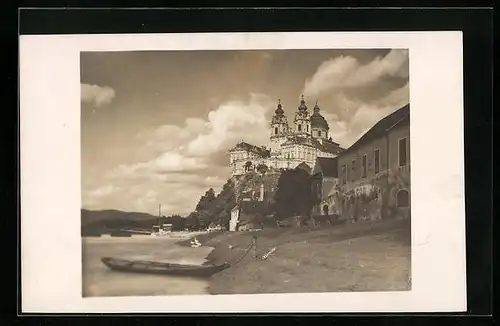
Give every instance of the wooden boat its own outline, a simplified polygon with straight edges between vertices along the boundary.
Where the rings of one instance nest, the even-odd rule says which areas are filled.
[[[220,265],[188,265],[160,262],[137,260],[130,260],[108,257],[104,257],[100,259],[106,266],[112,270],[117,271],[135,273],[161,274],[166,275],[201,277],[208,277],[214,274],[230,267],[229,263],[225,263]]]

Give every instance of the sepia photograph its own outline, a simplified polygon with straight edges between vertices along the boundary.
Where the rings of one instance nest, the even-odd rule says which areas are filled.
[[[34,313],[324,313],[465,311],[466,303],[462,34],[458,32],[284,32],[276,33],[219,33],[28,35],[20,39],[20,106],[22,190],[21,249],[22,310]]]
[[[86,297],[206,294],[250,294],[383,291],[411,291],[411,215],[409,61],[408,48],[338,49],[148,51],[80,52],[82,205],[81,210],[82,272],[82,295]]]

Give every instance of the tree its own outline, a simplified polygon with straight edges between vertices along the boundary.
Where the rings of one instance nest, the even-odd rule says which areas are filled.
[[[251,161],[248,161],[246,162],[244,168],[245,166],[245,171],[250,171],[252,167],[252,165],[253,165]]]
[[[263,175],[268,171],[268,166],[264,164],[259,164],[256,169],[257,171]]]
[[[199,230],[209,226],[212,223],[223,225],[227,227],[229,226],[230,215],[231,209],[236,205],[235,196],[235,186],[232,179],[228,179],[226,183],[224,184],[220,193],[216,195],[212,187],[201,197],[194,212],[190,214],[189,225],[195,225]]]
[[[280,219],[296,215],[304,215],[309,216],[312,208],[312,196],[310,190],[310,178],[308,173],[301,169],[285,170],[281,175],[278,182],[278,187],[275,196],[275,211],[278,218]]]
[[[185,227],[190,230],[193,231],[195,231],[199,229],[199,222],[197,214],[197,212],[191,212],[188,217],[186,217],[185,223]]]
[[[179,231],[184,229],[185,227],[185,221],[186,219],[178,215],[174,215],[166,218],[166,223],[167,223],[172,225],[172,231]]]
[[[213,188],[210,188],[200,199],[197,205],[195,210],[198,211],[202,211],[208,208],[210,205],[215,199],[215,192]]]

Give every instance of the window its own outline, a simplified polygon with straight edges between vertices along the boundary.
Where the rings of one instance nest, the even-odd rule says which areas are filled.
[[[379,149],[376,149],[374,152],[374,173],[377,174],[380,172],[380,153]]]
[[[408,207],[409,205],[409,195],[408,191],[403,189],[404,190],[400,190],[397,194],[397,206],[400,207]]]
[[[406,138],[404,138],[399,140],[399,166],[401,167],[406,165],[407,163],[407,149]]]
[[[318,131],[318,136],[321,137],[321,131]]]
[[[356,161],[354,158],[352,161],[352,172],[351,177],[352,181],[355,181],[355,177],[356,165]]]
[[[302,128],[301,129],[302,125],[299,124],[298,127],[298,131],[300,132]]]
[[[306,131],[309,132],[309,125],[306,125]]]
[[[366,178],[367,174],[367,155],[365,155],[367,154],[363,155],[362,160],[362,178]]]
[[[347,176],[346,165],[342,165],[341,169],[342,183],[342,184],[346,184]]]
[[[278,127],[275,127],[275,134],[278,134]]]

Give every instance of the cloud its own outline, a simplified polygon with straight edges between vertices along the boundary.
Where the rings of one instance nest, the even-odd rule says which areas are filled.
[[[168,173],[184,172],[200,170],[207,167],[206,163],[202,159],[194,157],[187,157],[175,151],[169,151],[171,152],[166,152],[155,158],[149,161],[128,165],[121,165],[111,171],[107,176],[113,178],[137,178],[146,177],[150,175]]]
[[[108,184],[103,186],[89,190],[84,190],[82,195],[83,195],[82,199],[85,204],[90,207],[97,205],[108,197],[118,193],[122,191],[122,188],[116,186],[112,184]]]
[[[116,93],[114,89],[108,86],[103,86],[86,84],[82,83],[81,86],[81,101],[87,103],[92,103],[96,107],[100,107],[105,105],[110,104],[115,97]]]
[[[372,102],[365,102],[357,100],[352,100],[349,102],[348,109],[340,112],[341,114],[322,112],[329,123],[330,127],[330,135],[332,139],[345,147],[352,145],[360,137],[382,118],[390,114],[403,106],[409,102],[409,85],[407,84],[390,92],[376,101]]]
[[[144,176],[138,179],[120,178],[112,181],[120,186],[104,186],[102,190],[96,191],[98,189],[84,191],[83,196],[83,207],[91,209],[105,209],[110,208],[128,211],[132,211],[147,212],[151,214],[157,214],[157,210],[158,204],[162,204],[162,209],[164,214],[181,214],[186,215],[193,211],[197,202],[207,189],[213,188],[218,192],[226,180],[223,176],[192,173],[170,173],[166,174]],[[106,193],[106,196],[95,196],[97,192]]]
[[[149,211],[155,207],[154,201],[165,205],[165,209],[182,214],[187,214],[194,209],[201,195],[210,187],[218,192],[229,176],[228,160],[223,162],[228,150],[238,141],[243,139],[248,142],[258,144],[266,144],[269,140],[269,120],[275,105],[267,96],[251,93],[248,100],[235,100],[224,103],[210,111],[204,119],[191,117],[186,119],[183,125],[164,125],[142,131],[135,136],[140,148],[148,150],[150,158],[140,162],[118,166],[106,173],[103,179],[124,189],[116,197],[112,194],[104,198],[105,200],[84,201],[84,204],[93,206],[106,204],[118,209],[141,211]],[[156,196],[146,196],[149,190],[155,190]]]
[[[312,77],[307,79],[302,93],[307,96],[317,96],[323,92],[335,89],[341,89],[361,87],[375,83],[385,76],[396,76],[402,78],[407,78],[408,74],[408,50],[391,50],[388,54],[383,57],[378,57],[366,64],[361,64],[355,57],[349,56],[343,56],[337,57],[322,63]]]
[[[209,112],[207,123],[208,127],[206,132],[200,134],[187,144],[186,150],[189,155],[198,156],[204,156],[209,155],[221,150],[228,150],[234,143],[244,139],[245,141],[260,144],[265,144],[268,142],[269,128],[269,115],[274,104],[267,96],[252,94],[248,103],[240,101],[231,101],[220,106],[216,109]]]
[[[104,197],[117,191],[121,189],[111,185],[107,185],[98,188],[88,193],[90,194],[88,195],[99,198]]]
[[[320,99],[321,112],[330,125],[330,135],[332,139],[346,148],[353,143],[378,121],[385,116],[395,111],[409,102],[408,66],[409,68],[408,50],[393,49],[384,56],[379,56],[368,62],[362,63],[353,56],[342,56],[333,58],[320,64],[313,75],[305,81],[302,93],[307,97]]]
[[[185,120],[183,126],[173,125],[162,125],[152,129],[139,132],[136,137],[143,147],[157,152],[174,151],[188,157],[203,157],[207,158],[212,155],[217,159],[221,157],[221,152],[226,152],[237,142],[243,140],[253,143],[266,145],[269,141],[269,122],[275,103],[267,96],[260,94],[250,94],[249,100],[245,101],[239,100],[232,100],[222,104],[208,112],[206,119],[190,117]]]

